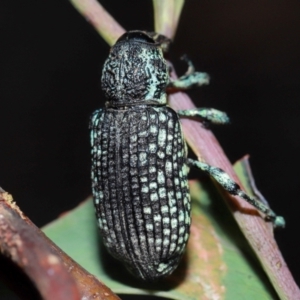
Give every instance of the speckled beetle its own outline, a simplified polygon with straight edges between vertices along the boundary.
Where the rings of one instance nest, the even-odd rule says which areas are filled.
[[[259,201],[248,196],[239,187],[225,172],[218,168],[210,166],[203,162],[188,159],[186,145],[182,134],[179,116],[198,116],[202,120],[214,123],[227,123],[228,119],[225,113],[212,109],[197,109],[190,111],[175,111],[167,106],[166,87],[171,86],[178,88],[186,88],[196,85],[207,84],[209,79],[206,73],[194,72],[191,65],[187,73],[176,81],[170,82],[168,68],[162,54],[161,44],[153,35],[139,31],[130,31],[121,36],[112,48],[103,68],[102,79],[102,88],[107,99],[106,107],[98,110],[92,115],[91,122],[92,170],[92,186],[97,218],[104,243],[111,254],[124,263],[128,270],[140,279],[151,281],[159,279],[171,274],[177,266],[184,251],[189,237],[190,223],[190,199],[187,175],[189,166],[194,166],[209,174],[227,191],[231,194],[240,196],[265,214],[267,219],[273,221],[276,226],[284,225],[284,220]]]

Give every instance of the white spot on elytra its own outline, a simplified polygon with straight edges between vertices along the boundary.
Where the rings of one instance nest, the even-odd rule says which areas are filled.
[[[157,125],[151,125],[150,128],[150,133],[151,133],[155,135],[156,135],[158,131],[158,129]]]
[[[161,129],[159,132],[158,137],[158,145],[161,147],[165,147],[166,141],[166,131],[165,129]]]
[[[173,207],[171,207],[170,212],[171,214],[175,214],[177,211],[177,207],[175,206]]]
[[[160,169],[158,172],[157,180],[160,185],[164,184],[165,182],[165,178],[164,174]]]
[[[151,207],[145,207],[143,210],[145,214],[151,214]]]
[[[166,148],[166,154],[168,155],[172,155],[172,147],[169,143]]]
[[[149,149],[150,153],[156,153],[157,149],[157,144],[153,143],[150,143],[149,145]]]
[[[149,187],[151,189],[157,189],[157,183],[155,182],[150,182]]]
[[[160,263],[157,270],[159,272],[163,272],[168,266],[168,265],[164,263]]]
[[[171,236],[171,240],[177,240],[178,238],[179,237],[175,234],[172,234]]]
[[[149,238],[148,241],[148,243],[152,245],[153,243],[154,245],[154,239],[153,238]]]
[[[169,239],[164,239],[163,244],[164,246],[168,246],[170,242]]]
[[[178,224],[178,223],[177,219],[173,218],[171,220],[171,226],[172,228],[176,228]]]
[[[149,189],[147,185],[143,185],[141,191],[144,193],[148,193],[149,191]]]
[[[179,212],[179,217],[178,218],[179,222],[185,221],[184,220],[185,216],[184,218],[184,213],[181,209]]]
[[[151,193],[150,196],[150,200],[153,201],[157,201],[158,199],[158,194],[156,193]]]
[[[161,215],[159,214],[155,214],[154,217],[153,216],[155,222],[160,222],[161,220]]]
[[[157,153],[158,157],[161,159],[163,159],[165,157],[165,153],[163,151],[159,150]]]
[[[182,193],[181,192],[177,192],[176,195],[177,199],[181,199],[182,197]]]
[[[160,246],[162,243],[162,239],[156,239],[155,244],[156,246]]]
[[[146,227],[147,231],[153,231],[153,224],[146,224]]]
[[[142,181],[143,183],[148,181],[148,178],[145,176],[141,176],[140,179],[141,183]]]
[[[158,190],[160,198],[165,198],[166,196],[166,189],[164,188],[159,188],[159,192]]]
[[[156,172],[156,168],[154,166],[150,166],[149,171],[149,173],[155,173]]]
[[[163,219],[163,224],[169,224],[170,222],[170,218],[166,217],[164,218]]]
[[[159,116],[159,121],[163,123],[166,122],[166,118],[167,119],[165,114],[164,113],[160,113]]]
[[[161,207],[161,212],[163,213],[167,213],[169,210],[168,206],[166,205],[165,205]]]
[[[168,162],[167,160],[165,168],[167,173],[172,173],[172,164],[169,160]]]
[[[170,251],[174,251],[176,247],[176,244],[175,243],[171,243],[170,247]]]

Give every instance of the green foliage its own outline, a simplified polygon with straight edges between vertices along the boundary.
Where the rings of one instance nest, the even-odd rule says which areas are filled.
[[[277,299],[276,294],[263,271],[220,196],[208,178],[203,184],[195,180],[190,182],[192,201],[192,219],[191,234],[186,253],[179,267],[174,274],[162,282],[155,284],[148,284],[142,283],[131,277],[125,269],[106,252],[100,240],[96,224],[92,199],[88,199],[76,208],[45,227],[44,232],[68,254],[81,265],[112,289],[115,293],[122,294],[154,295],[175,299],[195,300],[200,299]]]

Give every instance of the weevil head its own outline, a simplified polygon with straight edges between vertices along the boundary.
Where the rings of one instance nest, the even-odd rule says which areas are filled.
[[[165,90],[169,80],[168,68],[164,59],[161,47],[148,35],[141,31],[128,31],[120,37],[112,48],[103,68],[101,82],[103,90],[110,106],[122,106],[140,104],[162,105],[166,104],[166,94]]]

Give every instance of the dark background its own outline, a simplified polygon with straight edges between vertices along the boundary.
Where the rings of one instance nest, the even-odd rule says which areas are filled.
[[[90,158],[88,122],[90,114],[105,102],[100,86],[101,67],[110,49],[88,23],[75,10],[68,1],[38,0],[0,0],[0,139],[0,185],[12,194],[20,207],[39,227],[48,223],[61,213],[74,207],[91,193],[90,184]],[[276,233],[277,241],[292,272],[299,283],[300,276],[299,218],[300,184],[299,134],[300,124],[300,0],[275,1],[257,0],[250,1],[230,0],[188,0],[185,4],[171,57],[181,75],[187,67],[178,58],[186,52],[199,70],[208,72],[212,79],[210,85],[190,92],[192,99],[200,106],[213,107],[226,111],[231,117],[232,125],[213,129],[232,163],[248,152],[251,156],[251,163],[257,184],[276,212],[286,218],[287,229]],[[101,0],[105,8],[127,29],[153,29],[152,1],[130,0]]]

